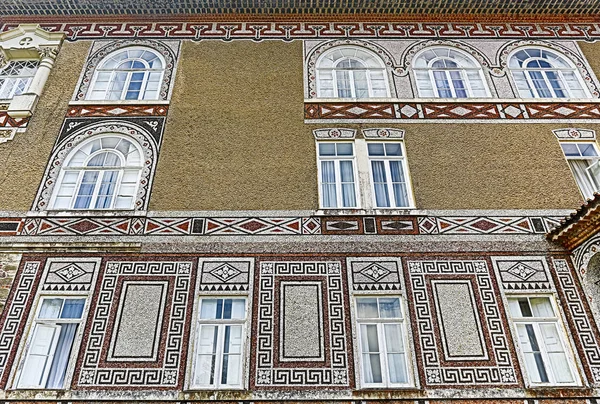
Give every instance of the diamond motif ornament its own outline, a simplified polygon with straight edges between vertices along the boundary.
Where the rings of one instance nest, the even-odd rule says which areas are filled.
[[[381,266],[375,263],[370,265],[363,269],[360,273],[361,273],[375,281],[379,281],[382,278],[390,273],[388,269]]]
[[[514,118],[515,118],[521,114],[522,112],[520,109],[513,106],[509,106],[504,109],[504,113]]]
[[[536,270],[522,263],[518,263],[513,266],[507,270],[507,272],[523,280],[527,280],[537,272]]]
[[[404,105],[400,110],[401,113],[410,118],[418,112],[416,109],[409,105]]]
[[[67,282],[70,282],[77,278],[78,278],[85,274],[85,271],[78,266],[74,264],[69,264],[69,265],[55,272],[58,276]]]
[[[238,269],[226,263],[221,265],[209,272],[212,275],[216,277],[222,281],[225,282],[241,273]]]

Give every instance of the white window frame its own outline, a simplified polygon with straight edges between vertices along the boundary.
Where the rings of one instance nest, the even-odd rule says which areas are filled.
[[[317,61],[316,66],[316,76],[317,98],[352,99],[358,99],[356,96],[356,83],[354,79],[354,71],[365,71],[367,79],[368,93],[368,99],[390,98],[390,84],[387,69],[381,58],[369,50],[354,46],[342,46],[333,48],[324,53]],[[339,68],[337,67],[343,60],[354,60],[364,65],[364,61],[357,57],[343,57],[336,61],[334,67],[320,67],[320,62],[322,58],[331,52],[339,51],[340,48],[353,49],[361,51],[370,54],[380,62],[380,68],[366,67],[359,69],[353,69]],[[350,76],[351,90],[352,94],[350,98],[338,96],[338,71],[348,71]],[[385,83],[386,93],[385,97],[374,96],[371,76],[374,71],[381,71]],[[321,76],[323,71],[330,71],[333,78],[333,87],[334,97],[327,97],[322,95],[321,82]]]
[[[596,178],[591,174],[590,169],[595,166],[600,170],[600,151],[598,145],[595,141],[572,141],[568,140],[566,141],[560,141],[561,149],[565,158],[569,164],[570,169],[581,193],[584,198],[589,199],[593,198],[593,193],[589,194],[585,192],[580,183],[578,178],[571,165],[571,161],[587,161],[589,165],[586,169],[586,175],[590,184],[596,184],[595,192],[600,192],[600,177]],[[562,148],[562,144],[574,144],[578,145],[583,144],[592,146],[598,156],[567,156]]]
[[[0,86],[0,94],[4,93],[12,80],[13,85],[8,94],[8,97],[4,98],[0,98],[0,100],[11,100],[17,95],[23,94],[27,92],[39,67],[39,60],[35,59],[10,59],[6,65],[0,67],[0,79],[4,79],[4,81]],[[2,74],[9,68],[12,63],[19,63],[24,61],[25,63],[32,62],[36,64],[35,70],[33,72],[30,76]],[[21,93],[15,94],[17,86],[20,80],[25,80],[26,78],[26,83],[25,87]]]
[[[243,390],[246,385],[247,363],[246,359],[248,347],[246,342],[248,334],[250,308],[249,299],[247,295],[203,295],[198,299],[196,309],[194,340],[192,343],[193,347],[192,353],[189,389],[194,390]],[[218,337],[216,350],[215,375],[215,383],[212,385],[198,385],[194,384],[198,353],[198,346],[200,342],[200,334],[202,325],[218,326]],[[239,385],[221,384],[220,377],[222,369],[223,347],[223,331],[226,325],[241,325],[241,349],[240,356]],[[243,299],[245,306],[243,319],[200,319],[202,300],[214,300],[215,299]]]
[[[80,166],[72,166],[64,165],[62,166],[53,190],[49,210],[63,210],[66,208],[56,208],[55,203],[59,195],[64,178],[67,173],[74,172],[78,172],[78,176],[75,184],[75,189],[70,201],[69,206],[66,210],[81,211],[86,211],[90,210],[99,211],[106,211],[115,210],[115,204],[118,198],[125,172],[130,172],[137,171],[136,186],[133,196],[132,205],[127,208],[119,208],[119,210],[133,210],[135,207],[135,198],[138,192],[143,169],[143,165],[137,166],[126,166],[122,154],[114,149],[106,149],[102,148],[92,153],[86,158],[86,162],[89,161],[99,154],[107,152],[116,154],[120,160],[122,165],[118,167]],[[112,198],[110,207],[104,208],[96,208],[94,207],[98,198],[98,191],[104,177],[106,171],[118,171],[118,176],[115,185],[115,191]],[[89,207],[85,208],[74,208],[85,173],[90,171],[100,171],[95,183]],[[65,161],[70,161],[71,157],[90,142],[105,137],[117,137],[130,142],[136,147],[142,162],[144,158],[143,151],[137,142],[132,139],[112,133],[107,133],[100,136],[93,137],[78,145],[70,151]]]
[[[358,294],[353,296],[353,300],[355,317],[355,331],[357,338],[357,348],[360,388],[414,388],[415,384],[411,351],[409,342],[408,327],[408,319],[406,315],[405,300],[403,295]],[[389,381],[387,351],[384,333],[384,324],[399,324],[402,332],[403,344],[405,352],[405,363],[408,379],[407,383],[392,383]],[[377,325],[378,342],[380,349],[380,360],[382,372],[382,383],[366,383],[363,371],[363,361],[361,325]],[[358,315],[358,300],[366,298],[378,299],[383,298],[398,298],[402,317],[396,318],[360,319]]]
[[[485,98],[491,97],[490,89],[480,63],[471,56],[466,53],[454,48],[448,47],[433,46],[422,50],[419,54],[414,57],[415,61],[423,55],[421,54],[428,50],[447,49],[462,55],[473,63],[473,67],[468,67],[462,66],[450,56],[439,56],[432,59],[427,63],[427,67],[413,67],[413,73],[418,94],[422,99],[424,89],[419,86],[419,81],[416,75],[416,71],[426,71],[429,77],[430,85],[433,90],[435,98],[442,98],[447,99],[447,97],[441,97],[434,75],[434,71],[443,71],[448,82],[452,97],[464,100],[470,98],[480,98],[474,96],[470,80],[467,72],[477,72],[485,91]],[[467,93],[467,98],[458,98],[456,95],[456,90],[453,82],[450,76],[451,71],[459,72],[462,81],[465,85],[465,89]],[[455,62],[459,66],[455,68],[442,68],[432,67],[437,60],[450,60]]]
[[[157,51],[151,47],[139,46],[133,46],[131,47],[121,48],[112,52],[101,60],[94,72],[85,100],[91,101],[133,102],[142,100],[147,101],[160,100],[160,85],[163,81],[166,68],[166,62],[163,56]],[[160,69],[154,69],[148,66],[147,61],[136,58],[126,59],[122,61],[129,60],[139,61],[147,67],[143,69],[110,69],[102,67],[106,60],[121,52],[129,50],[140,50],[152,52],[160,59],[163,67]],[[107,98],[111,87],[114,82],[117,73],[127,73],[127,77],[123,88],[120,95],[119,99],[111,99]],[[126,95],[129,90],[129,85],[134,73],[143,73],[144,75],[139,93],[137,99],[125,99]],[[100,73],[110,73],[110,77],[102,99],[95,98],[91,98],[93,92],[96,85],[97,80]],[[156,98],[144,98],[146,91],[146,86],[151,73],[161,73]]]
[[[520,50],[536,50],[545,51],[556,55],[565,61],[569,68],[557,67],[552,64],[550,59],[546,59],[542,57],[531,57],[523,61],[523,65],[527,65],[530,61],[537,60],[544,61],[552,66],[552,68],[535,68],[509,67],[511,73],[511,78],[515,84],[515,88],[520,98],[522,98],[514,75],[516,72],[523,73],[534,99],[559,99],[563,100],[569,98],[579,98],[573,97],[572,90],[568,85],[568,81],[564,77],[563,72],[568,72],[573,73],[583,91],[588,98],[591,97],[588,87],[582,78],[579,69],[573,65],[572,61],[562,53],[552,49],[548,49],[540,47],[528,47],[517,49],[507,58],[510,67],[510,62]],[[552,97],[542,97],[535,85],[531,76],[532,71],[540,72],[548,90],[552,93]],[[559,78],[564,91],[567,93],[567,97],[558,97],[554,88],[549,81],[547,74],[549,72],[555,72]]]
[[[23,349],[18,365],[13,384],[15,389],[23,390],[26,389],[36,389],[56,391],[57,390],[67,390],[71,383],[73,368],[72,364],[75,362],[79,349],[80,341],[88,311],[88,295],[40,295],[37,300],[37,306],[35,310],[35,314],[31,322],[27,336],[26,343]],[[41,385],[20,385],[20,380],[29,356],[29,350],[38,330],[37,324],[53,328],[58,331],[53,337],[52,345],[49,356],[51,358],[45,368]],[[70,350],[69,357],[65,371],[63,386],[59,389],[51,389],[45,387],[52,365],[52,363],[60,334],[60,325],[57,323],[78,324],[78,326]],[[81,318],[77,319],[67,319],[63,318],[49,319],[38,319],[43,303],[46,299],[63,299],[63,306],[61,306],[61,313],[64,306],[64,300],[85,300]]]
[[[367,140],[366,142],[369,171],[370,187],[373,206],[376,209],[407,209],[415,207],[413,201],[414,201],[408,166],[406,159],[406,151],[403,141],[383,140]],[[374,176],[372,162],[375,161],[384,161],[385,174],[387,180],[386,185],[390,202],[390,207],[381,207],[377,205]],[[404,176],[404,182],[406,189],[408,202],[408,206],[399,206],[395,200],[395,196],[393,189],[390,165],[390,161],[400,161]],[[368,145],[377,143],[396,143],[400,145],[402,156],[370,156],[368,152]]]
[[[319,205],[321,209],[360,209],[360,185],[357,167],[357,152],[354,140],[341,140],[337,141],[325,140],[318,140],[316,143],[316,150],[317,156]],[[323,198],[322,163],[324,161],[334,161],[334,167],[336,194],[336,206],[332,207],[325,207]],[[342,184],[341,179],[340,161],[352,161],[352,170],[353,170],[355,206],[347,207],[343,206]],[[352,145],[353,152],[352,156],[320,156],[319,143],[347,143]]]
[[[567,337],[567,333],[555,297],[550,294],[508,294],[506,297],[506,308],[511,325],[511,329],[519,357],[521,368],[524,375],[529,386],[534,387],[578,386],[581,386],[581,379],[575,362],[574,351]],[[539,330],[539,324],[543,323],[551,323],[555,325],[571,371],[574,379],[574,383],[558,383],[554,380],[554,376],[552,370],[549,365],[550,361]],[[544,363],[544,366],[550,382],[536,383],[532,382],[527,369],[525,359],[519,338],[519,333],[517,328],[517,324],[532,324]],[[512,313],[508,304],[509,299],[518,299],[521,298],[548,298],[555,316],[553,317],[513,317]]]

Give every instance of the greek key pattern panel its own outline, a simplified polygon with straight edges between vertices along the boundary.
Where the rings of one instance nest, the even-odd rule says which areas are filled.
[[[511,353],[506,335],[506,327],[501,316],[496,293],[493,286],[491,275],[486,262],[477,260],[471,261],[408,261],[408,275],[414,307],[414,313],[416,318],[417,344],[420,348],[420,354],[426,385],[434,387],[442,386],[469,387],[473,385],[514,385],[518,384]],[[443,311],[441,299],[436,293],[436,286],[445,286],[451,288],[455,285],[472,284],[474,305],[478,311],[473,317],[473,327],[481,327],[472,331],[476,340],[482,336],[488,341],[481,341],[475,349],[480,351],[478,359],[465,356],[463,360],[458,356],[451,358],[446,353],[452,342],[447,340],[445,332],[436,332],[437,324],[444,324],[441,320]],[[459,354],[460,348],[455,350]]]
[[[41,262],[37,261],[25,261],[18,280],[16,282],[13,296],[4,310],[4,321],[0,323],[0,386],[2,389],[6,385],[10,366],[9,361],[13,360],[18,346],[22,324],[26,319],[29,306],[35,294],[35,280],[41,266]]]
[[[169,38],[198,40],[207,39],[219,39],[226,40],[241,39],[258,41],[268,39],[290,40],[295,39],[327,39],[346,38],[369,39],[379,38],[386,39],[412,38],[425,39],[458,39],[475,38],[490,39],[495,38],[518,39],[566,39],[591,40],[600,38],[600,24],[594,23],[468,23],[434,22],[421,23],[411,22],[335,22],[329,23],[315,22],[139,22],[90,23],[86,22],[42,23],[44,29],[51,32],[65,32],[69,41],[96,39],[130,39],[134,38],[157,39]],[[3,26],[3,31],[16,28],[18,24],[10,23]]]
[[[328,262],[261,262],[260,267],[257,302],[257,311],[255,329],[256,346],[253,360],[254,384],[256,388],[281,386],[287,386],[296,388],[325,386],[331,388],[348,388],[350,384],[350,376],[349,361],[347,349],[349,345],[345,319],[344,288],[341,263],[336,261]],[[323,348],[326,358],[317,360],[311,357],[308,351],[304,357],[297,353],[293,362],[287,361],[282,364],[278,354],[281,344],[287,344],[291,347],[303,352],[310,343],[303,344],[296,341],[278,340],[285,337],[281,335],[279,321],[281,313],[291,308],[285,307],[286,300],[276,300],[280,284],[285,281],[301,289],[302,287],[322,289],[322,316],[330,321],[322,321],[324,334],[310,334],[311,342]]]
[[[534,216],[530,217],[516,216],[475,216],[447,217],[425,216],[325,216],[287,217],[154,217],[139,216],[75,217],[30,216],[22,218],[0,218],[0,236],[122,236],[149,235],[172,236],[205,236],[268,235],[272,236],[337,234],[344,235],[368,235],[372,234],[391,235],[441,234],[455,235],[464,234],[544,234],[560,223],[560,217]]]
[[[182,346],[187,330],[186,324],[188,303],[191,293],[192,262],[108,262],[105,268],[92,318],[92,323],[84,338],[85,353],[82,361],[78,366],[75,377],[76,383],[83,388],[107,388],[122,387],[146,389],[150,388],[173,389],[181,387],[183,380]],[[120,300],[116,292],[120,281],[136,280],[142,284],[151,285],[156,278],[167,279],[173,290],[172,295],[168,295],[165,307],[170,307],[170,311],[165,310],[163,317],[164,329],[159,325],[158,333],[162,339],[161,345],[165,347],[164,353],[154,362],[139,364],[147,359],[140,357],[139,363],[130,358],[126,361],[106,363],[103,359],[106,355],[107,344],[105,340],[110,339],[115,330],[110,320],[112,312],[117,309]],[[116,342],[111,341],[111,357],[114,356]]]
[[[579,354],[583,353],[583,357],[588,368],[588,376],[590,375],[595,385],[600,385],[600,347],[598,338],[593,326],[590,322],[590,315],[586,310],[583,303],[585,299],[576,282],[577,282],[566,260],[552,258],[555,274],[563,302],[561,305],[565,310],[570,321],[572,331],[576,331],[572,335],[579,349]]]
[[[362,119],[369,120],[396,120],[400,121],[425,120],[471,120],[502,121],[525,120],[547,121],[568,119],[585,120],[600,120],[600,103],[590,102],[502,103],[439,102],[431,103],[387,103],[383,102],[365,103],[318,103],[313,102],[305,104],[305,120],[350,120]]]
[[[530,257],[526,256],[520,257],[511,256],[509,257],[491,257],[492,262],[498,278],[503,289],[509,292],[518,292],[522,291],[531,292],[551,292],[555,291],[554,285],[549,274],[547,263],[545,257]]]
[[[397,259],[393,258],[388,259],[384,258],[347,258],[347,264],[349,275],[349,282],[351,290],[355,292],[371,291],[376,292],[398,292],[402,290],[401,279],[401,261]]]
[[[254,258],[239,258],[229,257],[227,258],[200,258],[198,266],[200,275],[199,284],[199,290],[203,292],[231,293],[240,292],[246,294],[249,292],[254,266]]]

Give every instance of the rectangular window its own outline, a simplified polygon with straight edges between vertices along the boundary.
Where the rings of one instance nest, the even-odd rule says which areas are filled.
[[[558,317],[557,310],[551,298],[547,296],[525,296],[521,297],[509,297],[508,301],[511,318],[518,340],[524,361],[527,374],[532,385],[574,385],[579,384],[572,355],[566,343],[565,334],[561,323]]]
[[[204,298],[200,300],[196,347],[194,358],[192,388],[240,388],[244,385],[242,379],[244,364],[244,348],[246,320],[246,298]]]
[[[26,349],[25,358],[18,377],[17,388],[52,389],[64,389],[66,372],[78,328],[80,326],[85,304],[85,299],[79,298],[69,298],[49,297],[43,299],[37,313]]]
[[[587,199],[593,198],[593,194],[600,191],[600,156],[596,144],[592,142],[561,142],[561,147],[568,162],[578,185],[584,197]]]
[[[402,146],[401,142],[369,142],[367,144],[371,173],[371,180],[373,191],[375,208],[401,208],[410,206],[408,190],[406,170]]]
[[[363,387],[384,387],[407,386],[413,385],[408,368],[408,356],[406,346],[406,328],[399,297],[358,297],[356,301],[356,313],[359,338],[361,383]]]
[[[354,208],[358,207],[356,189],[355,159],[354,146],[352,142],[319,142],[318,147],[319,169],[319,178],[321,194],[321,208]]]

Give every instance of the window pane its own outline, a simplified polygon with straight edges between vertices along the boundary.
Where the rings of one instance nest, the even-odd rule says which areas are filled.
[[[338,157],[339,156],[353,156],[353,144],[351,143],[335,143]]]
[[[245,299],[223,299],[223,319],[243,319],[245,316]]]
[[[578,146],[582,156],[590,156],[595,157],[593,156],[598,156],[596,149],[593,144],[589,143],[590,144],[584,144],[580,143],[576,145]]]
[[[400,302],[398,298],[380,298],[379,301],[380,318],[402,318],[400,306]]]
[[[210,385],[214,384],[214,380],[216,361],[216,351],[218,332],[218,327],[214,326],[204,325],[200,329],[198,345],[198,355],[196,365],[196,384],[201,385]]]
[[[61,324],[60,333],[47,380],[45,387],[49,389],[60,389],[64,387],[64,379],[73,343],[78,325],[70,323],[72,324]]]
[[[85,303],[85,299],[66,299],[63,307],[62,312],[60,317],[64,319],[78,319],[82,317],[82,315]]]
[[[379,318],[377,303],[377,298],[360,298],[356,300],[357,304],[357,318]]]
[[[554,317],[554,313],[549,298],[545,297],[541,297],[539,298],[530,298],[529,300],[532,312],[533,312],[533,316],[538,317]]]
[[[385,143],[385,147],[386,155],[389,156],[402,156],[402,150],[401,145],[400,143],[392,142],[387,142],[389,143]]]
[[[374,187],[375,195],[375,203],[377,207],[390,207],[390,200],[388,191],[386,174],[385,169],[385,161],[372,161],[371,164],[373,178],[372,178]]]
[[[517,330],[522,350],[525,358],[526,368],[532,382],[537,383],[541,382],[545,383],[549,381],[545,366],[539,346],[539,344],[532,324],[517,324]]]
[[[38,317],[40,319],[54,319],[59,318],[60,313],[63,302],[63,299],[56,298],[54,299],[44,299]]]
[[[335,143],[328,143],[322,142],[320,143],[319,144],[319,155],[322,156],[335,156]]]
[[[562,144],[561,142],[561,147],[566,157],[577,157],[581,156],[579,149],[575,143],[567,143],[563,142]]]
[[[367,143],[368,151],[369,156],[384,156],[384,144],[382,143]]]
[[[361,332],[361,343],[363,355],[362,354],[363,362],[363,374],[366,383],[382,383],[381,363],[380,359],[377,326],[375,325],[366,325],[362,324],[360,328]]]
[[[226,326],[225,328],[223,348],[223,363],[221,375],[221,384],[239,384],[240,364],[240,358],[242,343],[242,327],[238,325],[239,326]]]
[[[220,319],[222,310],[222,299],[202,299],[201,304],[201,308],[200,319]]]
[[[544,323],[540,325],[540,329],[546,350],[547,350],[551,368],[557,382],[562,383],[570,383],[574,382],[574,378],[571,372],[566,354],[565,353],[559,335],[556,324]]]

